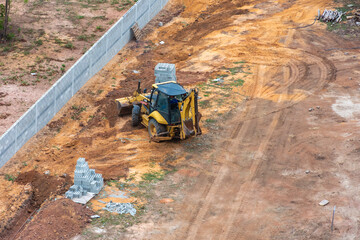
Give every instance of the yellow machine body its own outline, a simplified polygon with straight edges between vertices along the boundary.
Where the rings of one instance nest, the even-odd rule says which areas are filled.
[[[159,88],[159,86],[166,84],[180,85],[173,81],[169,82],[165,82],[152,85],[152,89],[151,96],[141,92],[139,83],[138,89],[134,92],[133,96],[116,99],[115,101],[117,105],[119,116],[121,116],[131,112],[131,110],[136,105],[140,107],[140,123],[148,129],[151,140],[159,142],[158,141],[170,140],[175,138],[184,139],[191,136],[201,135],[201,130],[199,126],[201,115],[198,111],[197,101],[198,93],[196,89],[192,89],[184,95],[186,95],[182,101],[178,101],[177,105],[180,115],[180,122],[176,124],[170,124],[166,118],[162,115],[158,109],[152,109],[150,106],[151,97],[154,91]],[[159,125],[162,131],[159,133]]]

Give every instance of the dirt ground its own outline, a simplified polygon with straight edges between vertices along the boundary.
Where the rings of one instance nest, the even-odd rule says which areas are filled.
[[[69,199],[62,199],[55,201],[46,203],[38,214],[34,218],[17,237],[20,239],[69,239],[74,236],[84,228],[91,220],[92,211],[85,206],[75,203]]]
[[[65,174],[71,177],[78,157],[86,157],[90,166],[109,180],[147,171],[147,165],[154,163],[167,168],[181,169],[168,175],[165,181],[157,184],[155,194],[141,222],[124,230],[118,227],[101,225],[100,233],[78,235],[73,239],[120,239],[234,239],[357,239],[360,235],[358,220],[360,215],[357,195],[359,188],[358,162],[360,143],[358,127],[360,118],[359,97],[360,56],[359,41],[346,39],[325,30],[326,24],[317,23],[309,27],[298,28],[312,23],[318,9],[335,8],[327,1],[286,1],[174,0],[149,26],[146,37],[138,43],[132,42],[122,51],[98,74],[83,87],[74,99],[67,104],[48,126],[27,143],[1,171],[5,178],[0,180],[1,218],[6,226],[8,210],[13,206],[12,215],[27,200],[24,186],[8,179],[35,170],[40,173],[47,171],[55,177]],[[157,62],[176,63],[178,81],[188,87],[197,85],[201,92],[200,106],[203,116],[204,136],[179,142],[150,143],[145,128],[132,129],[128,117],[117,118],[113,100],[131,93],[141,78],[143,87],[149,88],[154,80],[153,69]],[[332,212],[335,205],[334,232],[330,230]],[[159,200],[170,197],[174,202],[163,204]],[[326,207],[317,204],[324,199],[331,201]],[[166,23],[161,27],[157,26],[160,21]],[[88,225],[88,233],[95,227]]]
[[[10,19],[10,33],[13,37],[9,42],[0,44],[0,134],[2,134],[24,113],[66,72],[106,31],[135,3],[130,0],[97,0],[79,1],[31,0],[27,1],[15,0],[11,2]]]

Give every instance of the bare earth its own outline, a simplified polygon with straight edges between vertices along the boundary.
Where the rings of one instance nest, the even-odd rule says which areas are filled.
[[[10,32],[15,36],[13,40],[0,46],[0,136],[45,93],[61,76],[68,69],[105,33],[134,3],[133,1],[117,0],[108,1],[98,0],[80,1],[30,0],[26,3],[22,0],[13,0],[11,4],[11,25]]]
[[[141,173],[153,161],[164,167],[175,167],[180,170],[167,176],[166,180],[156,185],[155,195],[143,220],[124,231],[118,226],[102,226],[101,234],[80,234],[75,239],[220,239],[356,239],[360,237],[359,222],[359,164],[360,142],[358,126],[360,117],[359,98],[360,56],[359,41],[344,39],[325,30],[325,25],[317,23],[311,27],[299,28],[312,22],[319,9],[334,7],[324,0],[314,2],[306,0],[287,1],[173,0],[151,25],[143,42],[129,44],[67,104],[52,122],[23,147],[0,172],[15,175],[36,169],[40,174],[49,169],[53,176],[72,175],[77,157],[86,157],[90,167],[103,174],[106,179],[118,179],[133,172]],[[198,84],[201,94],[200,104],[203,115],[204,136],[180,142],[149,143],[146,130],[142,128],[135,129],[130,126],[129,117],[117,118],[113,98],[125,96],[135,89],[138,79],[142,79],[143,86],[149,88],[153,80],[153,68],[158,61],[176,63],[179,82],[187,86]],[[23,185],[0,179],[0,199],[2,226],[15,214],[18,207],[27,203]],[[330,230],[332,210],[336,204],[334,232]],[[224,83],[216,84],[208,80],[223,76]],[[168,196],[175,202],[163,204],[158,201]],[[317,204],[324,199],[331,201],[326,207]],[[86,230],[90,233],[94,226],[89,225]],[[158,28],[159,20],[166,24]],[[78,107],[87,108],[80,112]],[[244,80],[241,85],[237,79]]]

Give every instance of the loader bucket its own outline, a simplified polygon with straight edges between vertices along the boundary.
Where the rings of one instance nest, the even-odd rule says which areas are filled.
[[[117,104],[118,114],[119,116],[123,116],[131,113],[132,111],[133,105],[128,103],[121,103],[117,101],[116,104]]]

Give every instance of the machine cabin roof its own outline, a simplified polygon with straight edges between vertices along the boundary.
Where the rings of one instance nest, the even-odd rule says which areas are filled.
[[[174,82],[165,82],[167,83],[154,84],[153,86],[159,90],[161,92],[165,94],[170,96],[174,96],[184,94],[188,93],[187,92],[182,86]]]

